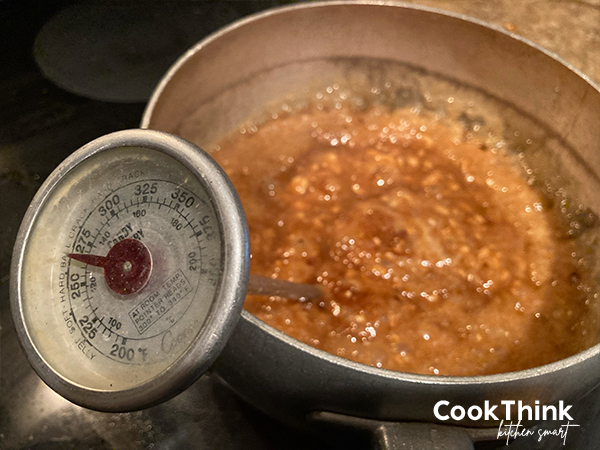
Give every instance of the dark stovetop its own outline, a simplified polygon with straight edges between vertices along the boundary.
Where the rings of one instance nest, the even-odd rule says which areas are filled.
[[[87,142],[110,131],[138,127],[147,97],[158,77],[184,50],[210,32],[240,17],[283,2],[165,2],[170,10],[176,8],[183,19],[176,32],[161,35],[176,16],[159,11],[163,28],[152,31],[162,38],[137,40],[118,27],[132,14],[152,16],[147,2],[143,9],[130,9],[112,17],[114,23],[88,30],[95,37],[88,42],[76,40],[77,22],[86,15],[72,16],[81,6],[80,2],[65,0],[38,2],[34,6],[21,2],[0,1],[0,206],[0,448],[7,449],[240,449],[327,449],[332,447],[320,438],[285,426],[247,406],[210,374],[201,378],[193,387],[166,403],[143,411],[123,414],[98,413],[78,407],[61,398],[43,384],[28,364],[19,346],[10,316],[8,287],[10,258],[18,226],[30,200],[41,183],[64,158]],[[600,436],[596,426],[600,421],[597,393],[575,406],[580,428],[572,431],[567,440],[567,448],[597,448]],[[121,55],[107,56],[99,38],[103,32],[117,42],[121,39],[132,44]],[[512,448],[563,448],[557,439],[540,447],[533,440],[513,442]],[[105,7],[118,10],[123,3],[84,4],[97,18],[106,13]],[[114,73],[101,66],[103,58],[114,58]],[[160,47],[153,54],[138,46],[142,41]],[[477,446],[481,448],[502,448],[499,441]],[[50,19],[53,26],[42,28]]]

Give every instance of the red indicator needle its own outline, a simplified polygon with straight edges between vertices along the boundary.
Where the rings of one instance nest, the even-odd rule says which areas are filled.
[[[103,268],[106,282],[110,289],[119,294],[124,295],[132,294],[139,291],[145,286],[149,279],[152,267],[152,260],[151,255],[147,247],[141,242],[135,239],[126,239],[119,242],[113,246],[105,257],[97,255],[83,254],[68,254],[69,257],[86,264]]]
[[[107,258],[102,256],[87,254],[71,254],[73,253],[67,255],[71,258],[89,265],[100,267],[104,267],[104,265],[107,261]]]

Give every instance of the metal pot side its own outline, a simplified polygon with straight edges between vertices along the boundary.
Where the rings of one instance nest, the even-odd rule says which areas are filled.
[[[204,145],[223,135],[264,105],[311,81],[313,67],[322,68],[317,62],[334,58],[365,57],[402,62],[463,83],[504,101],[552,131],[567,150],[561,156],[562,162],[580,182],[593,210],[600,211],[600,200],[595,193],[600,182],[600,89],[585,76],[547,51],[515,35],[472,19],[428,8],[398,3],[333,1],[324,3],[310,3],[272,10],[237,22],[202,41],[183,55],[164,77],[153,94],[143,117],[142,127],[157,129],[177,134],[183,120],[192,114],[198,115],[205,131],[199,144]],[[245,399],[267,413],[287,421],[303,420],[310,411],[328,411],[376,419],[438,422],[433,413],[434,404],[442,399],[466,407],[509,400],[538,401],[542,404],[573,400],[585,395],[600,382],[600,345],[559,362],[526,371],[479,377],[439,377],[392,372],[362,365],[330,355],[288,337],[244,311],[233,336],[215,366],[221,377]],[[469,421],[457,422],[464,426],[493,426],[495,422]],[[325,67],[322,72],[335,77],[335,68]],[[223,92],[234,92],[223,98]]]

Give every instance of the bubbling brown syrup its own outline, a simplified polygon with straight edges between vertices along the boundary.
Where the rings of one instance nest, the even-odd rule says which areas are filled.
[[[509,372],[538,366],[578,353],[598,342],[597,291],[592,276],[581,268],[578,243],[567,237],[553,205],[528,182],[513,154],[481,141],[465,139],[464,121],[449,122],[414,108],[394,108],[382,104],[358,105],[339,97],[334,102],[314,101],[295,110],[284,108],[260,123],[250,123],[215,145],[212,153],[231,178],[242,200],[250,227],[253,273],[285,280],[323,285],[325,295],[321,302],[303,302],[276,297],[248,296],[244,308],[270,325],[299,340],[333,354],[365,364],[403,372],[466,376]]]

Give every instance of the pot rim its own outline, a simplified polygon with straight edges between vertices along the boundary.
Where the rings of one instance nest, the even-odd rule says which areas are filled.
[[[207,36],[182,54],[163,76],[152,93],[144,111],[140,127],[148,129],[155,108],[166,87],[181,68],[202,49],[228,34],[253,22],[277,15],[299,10],[345,6],[395,7],[440,15],[467,22],[498,32],[540,52],[570,70],[600,94],[600,85],[580,70],[553,52],[526,38],[501,27],[467,15],[447,11],[432,7],[390,0],[383,1],[369,0],[338,0],[320,1],[280,6],[247,16],[234,22]],[[600,343],[576,354],[555,362],[519,371],[477,376],[459,376],[431,375],[394,371],[367,365],[349,360],[313,347],[289,336],[264,322],[244,309],[240,316],[262,331],[291,346],[325,362],[346,369],[385,379],[421,384],[452,386],[489,385],[509,383],[558,373],[592,358],[600,353]]]
[[[144,111],[139,128],[148,128],[153,112],[160,97],[166,86],[183,65],[197,53],[210,44],[225,35],[252,22],[258,21],[276,15],[286,13],[290,11],[317,8],[343,6],[363,6],[396,7],[436,14],[468,22],[503,34],[539,51],[567,68],[585,81],[600,93],[600,83],[597,83],[579,69],[568,62],[555,53],[526,38],[499,26],[464,14],[456,13],[432,7],[391,0],[378,1],[374,0],[320,0],[314,2],[280,6],[246,16],[210,34],[191,47],[176,60],[162,77],[153,91]]]

